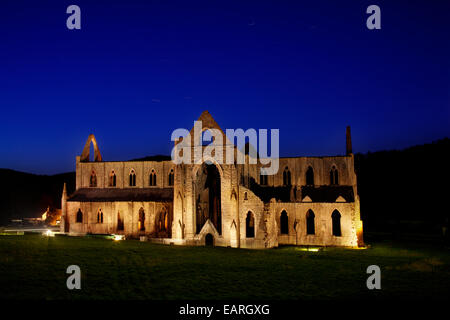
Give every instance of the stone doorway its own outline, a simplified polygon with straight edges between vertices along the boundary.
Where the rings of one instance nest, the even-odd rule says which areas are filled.
[[[208,233],[205,237],[205,246],[214,246],[214,238],[212,234]]]

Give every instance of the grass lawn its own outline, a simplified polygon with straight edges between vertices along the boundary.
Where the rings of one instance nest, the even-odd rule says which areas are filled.
[[[45,237],[38,235],[0,236],[0,299],[157,299],[332,299],[400,298],[409,299],[448,299],[450,290],[450,257],[448,248],[435,248],[424,245],[403,245],[386,242],[374,243],[368,250],[355,250],[339,248],[327,248],[318,252],[306,252],[294,247],[287,247],[265,250],[251,250],[224,248],[168,246],[130,240],[116,242],[106,239],[66,237]],[[68,290],[66,286],[66,268],[73,264],[80,266],[82,274],[81,290]],[[366,286],[366,268],[373,264],[381,266],[381,290],[368,290]]]

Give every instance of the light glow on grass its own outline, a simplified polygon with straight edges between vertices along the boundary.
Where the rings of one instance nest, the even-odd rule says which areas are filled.
[[[51,230],[47,230],[42,234],[45,236],[50,237],[54,237],[55,235]]]
[[[360,247],[352,247],[352,249],[357,250],[364,250],[369,248],[366,246],[362,246]]]
[[[118,235],[115,234],[113,235],[113,239],[114,241],[118,241],[125,240],[125,236],[123,235]]]
[[[297,249],[297,250],[304,251],[314,252],[318,252],[322,249],[318,247],[300,247],[298,248]]]

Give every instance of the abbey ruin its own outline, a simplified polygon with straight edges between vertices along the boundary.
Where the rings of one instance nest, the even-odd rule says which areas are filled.
[[[246,153],[244,164],[222,164],[210,159],[201,163],[185,164],[176,164],[170,160],[158,161],[103,161],[94,136],[89,137],[81,156],[76,156],[76,191],[69,196],[64,188],[62,199],[61,231],[71,235],[98,234],[121,234],[131,238],[147,237],[151,241],[168,244],[229,246],[239,248],[271,248],[280,245],[346,246],[355,247],[362,245],[362,222],[360,218],[360,207],[349,128],[347,128],[346,155],[327,157],[298,157],[280,158],[278,174],[272,175],[260,175],[260,162],[251,164]],[[202,130],[215,129],[222,130],[206,110],[199,118],[203,125]],[[192,143],[192,155],[206,146]],[[93,161],[89,161],[91,143],[95,151]],[[224,133],[223,148],[228,141]]]

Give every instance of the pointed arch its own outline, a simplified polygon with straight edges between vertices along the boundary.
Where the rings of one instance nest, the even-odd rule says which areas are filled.
[[[214,246],[214,237],[211,233],[207,233],[205,237],[205,246]]]
[[[283,172],[283,185],[286,186],[291,186],[291,173],[288,167],[286,166]]]
[[[99,210],[98,208],[97,215],[97,223],[103,223],[104,219],[103,221],[103,213],[101,207]]]
[[[334,164],[330,170],[330,185],[337,185],[339,184],[339,180],[338,171],[335,165]]]
[[[157,177],[155,169],[152,169],[150,174],[149,177],[149,186],[155,186],[157,185],[156,178]]]
[[[310,185],[313,186],[314,184],[314,172],[312,167],[310,166],[309,166],[306,172],[306,185]]]
[[[214,158],[207,155],[204,155],[203,160],[203,162],[195,165],[192,169],[191,174],[192,179],[194,180],[198,178],[198,172],[201,167],[202,169],[203,164],[208,164],[215,165],[219,173],[221,181],[223,178],[223,176],[224,174],[222,166]]]
[[[310,209],[309,209],[306,214],[306,234],[309,235],[314,235],[315,233],[315,216],[314,212]]]
[[[289,222],[288,215],[286,211],[287,210],[283,210],[280,215],[280,233],[283,234],[289,234]]]
[[[255,236],[255,219],[254,214],[250,211],[248,211],[246,218],[246,238],[254,238]]]
[[[76,223],[82,223],[83,221],[83,214],[81,210],[82,209],[78,209],[76,216]]]
[[[338,237],[342,235],[341,230],[341,215],[338,210],[334,210],[331,216],[332,218],[332,232],[333,236],[338,236]]]
[[[230,246],[234,248],[237,248],[238,246],[238,240],[237,225],[234,219],[233,220],[230,226]]]
[[[168,178],[168,184],[169,186],[173,186],[174,184],[174,169],[172,168],[169,173]]]
[[[88,138],[84,148],[81,156],[80,159],[81,162],[89,162],[90,160],[90,146],[92,142],[92,144],[94,148],[94,161],[96,162],[100,162],[102,161],[102,157],[100,153],[96,139],[94,135],[90,134]]]
[[[237,200],[237,195],[235,189],[233,189],[231,193],[230,200],[235,201]]]
[[[97,187],[97,179],[96,172],[93,170],[92,170],[89,182],[89,186],[92,187]]]
[[[183,198],[181,192],[178,192],[175,203],[174,204],[174,214],[178,212],[178,213],[174,218],[174,219],[178,218],[178,223],[175,222],[174,229],[175,233],[175,237],[183,239],[184,237],[184,225],[182,221],[183,218],[184,208]]]
[[[112,170],[109,177],[109,186],[112,187],[116,187],[116,181],[117,183],[116,175],[114,170]]]
[[[138,226],[138,230],[141,231],[145,231],[145,212],[143,208],[141,207],[139,210],[139,215]]]
[[[132,187],[136,186],[136,174],[134,169],[132,169],[130,170],[129,179],[129,186]]]

